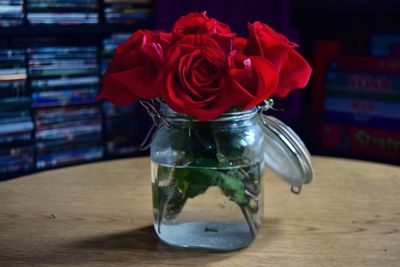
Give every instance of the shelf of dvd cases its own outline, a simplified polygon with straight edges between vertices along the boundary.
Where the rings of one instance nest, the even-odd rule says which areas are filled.
[[[100,54],[97,46],[84,46],[40,45],[24,49],[4,49],[0,51],[0,180],[32,171],[57,167],[97,160],[143,154],[139,147],[147,131],[146,126],[149,121],[139,105],[133,105],[126,107],[116,107],[109,103],[98,103],[96,99],[100,77],[100,70],[106,69],[114,48],[130,35],[117,34],[109,38],[104,38],[104,50]],[[101,61],[97,58],[101,54]]]
[[[138,104],[125,107],[116,107],[109,103],[98,103],[96,99],[101,75],[106,69],[116,46],[128,38],[129,34],[118,33],[105,38],[102,43],[72,45],[73,42],[65,43],[59,40],[47,40],[43,43],[35,43],[25,48],[0,50],[0,180],[33,171],[104,159],[144,154],[139,147],[146,134],[150,122],[143,109]]]
[[[27,72],[25,66],[25,53],[24,49],[0,49],[0,177],[5,177],[13,173],[23,173],[28,172],[34,169],[34,144],[32,140],[33,131],[34,127],[30,111],[30,93],[27,86]]]
[[[150,25],[153,19],[153,0],[105,0],[101,1],[97,0],[24,0],[2,0],[0,3],[0,35],[23,35],[25,36],[53,34],[73,34],[77,33],[100,34],[106,34],[111,33],[116,30],[121,32],[121,27],[126,26],[125,30],[140,25]]]
[[[62,0],[36,1],[6,0],[0,2],[0,181],[34,171],[105,159],[147,154],[139,148],[151,121],[140,106],[116,107],[109,103],[100,103],[96,101],[101,75],[107,67],[116,46],[129,37],[129,34],[139,27],[151,28],[153,11],[150,0],[88,0],[74,1]],[[61,9],[55,8],[54,4],[63,5]],[[28,12],[21,15],[23,8]],[[83,9],[78,6],[88,4]]]

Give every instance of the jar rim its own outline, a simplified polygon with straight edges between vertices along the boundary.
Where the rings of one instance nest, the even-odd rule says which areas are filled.
[[[242,120],[249,119],[253,117],[258,113],[258,109],[255,107],[246,110],[240,111],[235,111],[222,113],[219,117],[216,118],[211,120],[201,121],[195,118],[190,118],[189,115],[185,114],[179,113],[166,106],[161,109],[165,112],[165,114],[167,119],[175,122],[178,121],[190,121],[190,120],[194,122],[219,122],[223,121]]]

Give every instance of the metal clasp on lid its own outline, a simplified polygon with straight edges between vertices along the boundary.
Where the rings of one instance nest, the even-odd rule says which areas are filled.
[[[139,103],[146,109],[148,113],[151,117],[153,121],[153,124],[147,133],[144,139],[139,148],[141,151],[148,149],[151,145],[152,141],[159,129],[163,126],[167,127],[165,128],[170,128],[171,126],[170,122],[166,119],[166,117],[165,113],[157,110],[156,105],[154,100],[150,100],[150,102],[139,100]]]

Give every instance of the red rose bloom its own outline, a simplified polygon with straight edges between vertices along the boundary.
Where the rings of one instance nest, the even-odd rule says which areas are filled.
[[[276,68],[279,74],[279,84],[277,90],[274,94],[280,97],[285,97],[292,89],[305,87],[311,74],[311,68],[302,56],[297,53],[294,49],[297,45],[291,42],[283,35],[276,32],[267,25],[260,22],[256,22],[248,25],[249,33],[248,41],[243,54],[250,56],[260,56],[270,61]]]
[[[161,94],[169,107],[178,112],[195,116],[200,120],[206,120],[213,119],[217,117],[232,106],[229,94],[228,73],[226,57],[224,52],[216,41],[205,35],[188,35],[183,37],[180,41],[171,47],[166,59],[166,88]]]
[[[160,79],[159,74],[164,62],[164,49],[170,42],[170,34],[160,32],[139,30],[132,35],[129,39],[118,46],[114,54],[108,70],[102,79],[102,83],[104,88],[98,98],[101,99],[107,99],[117,105],[127,105],[136,101],[140,98],[147,99],[151,99],[159,96],[161,87],[159,83]]]
[[[272,63],[260,57],[253,56],[249,57],[233,52],[230,58],[231,94],[231,98],[233,99],[235,107],[239,107],[245,109],[251,108],[262,102],[273,94],[276,90],[279,79],[278,73]]]
[[[172,32],[174,39],[179,39],[185,35],[194,34],[204,34],[213,35],[215,34],[223,36],[231,37],[236,34],[231,33],[229,26],[218,21],[214,19],[207,17],[206,12],[202,12],[200,13],[189,13],[188,15],[180,17],[175,23],[173,27]]]

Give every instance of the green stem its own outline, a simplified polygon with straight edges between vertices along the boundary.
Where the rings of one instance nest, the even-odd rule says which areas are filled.
[[[254,239],[256,237],[257,229],[257,228],[253,221],[251,217],[251,211],[245,206],[240,206],[242,212],[244,216],[249,227],[251,233]]]
[[[161,233],[161,224],[163,219],[164,209],[165,204],[164,201],[164,194],[162,194],[160,201],[159,211],[158,218],[158,223],[157,230],[160,235]]]

